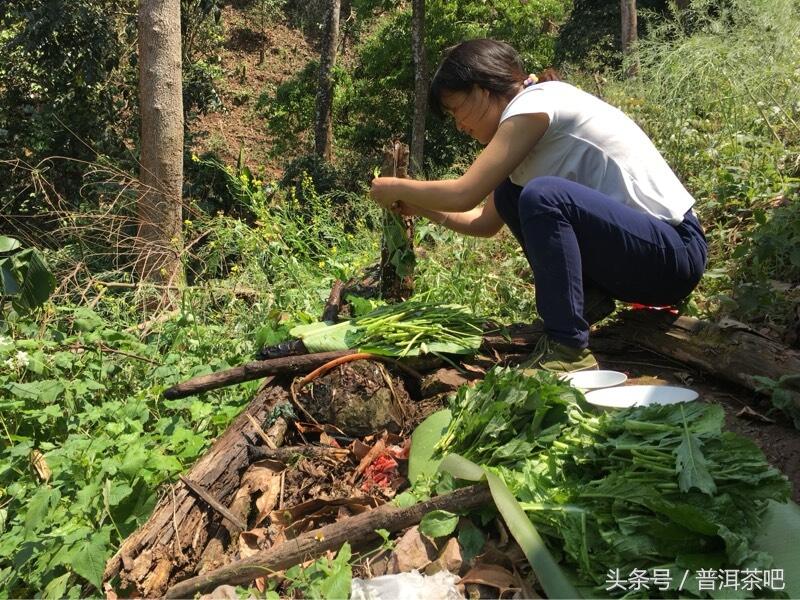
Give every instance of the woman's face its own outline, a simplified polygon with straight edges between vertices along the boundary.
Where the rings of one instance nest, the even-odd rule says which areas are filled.
[[[497,130],[502,112],[506,105],[484,88],[474,85],[469,92],[457,91],[447,91],[442,94],[442,104],[446,112],[453,116],[458,130],[466,133],[483,145],[487,145],[493,137]]]

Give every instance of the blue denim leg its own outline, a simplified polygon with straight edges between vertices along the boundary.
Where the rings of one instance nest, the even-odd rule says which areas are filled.
[[[674,226],[621,203],[595,190],[562,178],[540,176],[521,188],[506,180],[495,190],[494,199],[498,212],[522,246],[534,273],[537,307],[548,335],[557,342],[576,347],[587,347],[589,326],[583,317],[583,292],[585,284],[594,285],[616,299],[652,305],[674,304],[687,296],[698,283],[705,268],[707,248],[701,227],[692,213],[687,213],[682,224]]]

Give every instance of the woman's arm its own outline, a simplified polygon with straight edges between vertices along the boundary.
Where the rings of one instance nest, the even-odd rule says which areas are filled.
[[[416,207],[411,209],[405,205],[399,208],[405,214],[414,214],[423,216],[447,228],[462,234],[480,237],[492,237],[501,229],[504,223],[495,207],[493,196],[491,194],[484,204],[465,212],[445,212]]]
[[[418,181],[410,179],[390,178],[377,178],[373,180],[371,195],[381,205],[388,209],[394,201],[400,201],[412,207],[449,212],[465,212],[474,208],[498,186],[530,152],[547,130],[549,119],[545,113],[515,115],[501,123],[491,141],[462,176],[453,180]]]

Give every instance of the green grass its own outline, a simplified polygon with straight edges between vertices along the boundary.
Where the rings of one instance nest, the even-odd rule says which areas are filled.
[[[800,13],[792,0],[735,0],[709,17],[709,1],[695,0],[690,10],[660,24],[641,46],[642,75],[635,80],[613,81],[604,89],[608,100],[639,121],[698,202],[696,208],[706,229],[710,247],[709,273],[694,296],[697,311],[706,316],[732,315],[741,319],[764,322],[781,331],[791,312],[785,298],[771,290],[768,279],[797,283],[800,255],[794,249],[800,237],[794,230],[800,175],[800,47],[796,42],[800,33]]]

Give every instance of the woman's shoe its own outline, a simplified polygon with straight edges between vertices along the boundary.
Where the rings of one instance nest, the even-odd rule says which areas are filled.
[[[523,371],[544,370],[554,372],[571,372],[598,369],[598,364],[592,352],[587,348],[577,348],[565,345],[543,336],[534,351],[527,360],[523,361],[519,366]]]

